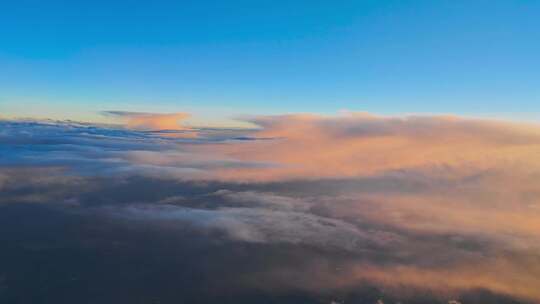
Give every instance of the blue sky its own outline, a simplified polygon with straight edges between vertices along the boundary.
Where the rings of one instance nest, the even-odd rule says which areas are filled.
[[[378,114],[429,113],[447,113],[470,116],[482,116],[539,121],[540,106],[540,1],[196,1],[5,1],[0,4],[0,115],[100,120],[100,111],[113,110],[156,112],[190,112],[200,119],[210,121],[243,114],[269,114],[299,112],[331,114],[341,110],[364,111]]]

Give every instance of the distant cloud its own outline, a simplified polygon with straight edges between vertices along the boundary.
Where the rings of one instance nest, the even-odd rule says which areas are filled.
[[[187,113],[169,113],[165,114],[157,113],[131,112],[123,111],[106,111],[102,114],[119,118],[125,122],[128,128],[139,130],[150,130],[154,131],[167,130],[188,130],[190,129],[182,125],[182,121],[183,121],[191,116]]]

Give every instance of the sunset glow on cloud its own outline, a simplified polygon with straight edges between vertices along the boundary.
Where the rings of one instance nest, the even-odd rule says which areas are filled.
[[[254,118],[251,122],[261,126],[262,130],[254,134],[255,138],[273,138],[273,140],[251,141],[227,145],[216,144],[193,148],[212,152],[219,151],[228,156],[244,160],[276,163],[276,167],[263,170],[233,169],[226,178],[269,179],[286,179],[303,178],[314,179],[326,177],[337,178],[363,176],[394,171],[417,170],[441,171],[441,174],[452,174],[463,175],[485,170],[511,166],[510,170],[530,170],[540,167],[540,161],[536,156],[540,151],[540,130],[539,126],[485,120],[465,119],[453,117],[380,117],[352,113],[348,115],[329,117],[309,115],[300,115]]]
[[[259,129],[194,129],[198,137],[171,137],[166,133],[145,131],[170,129],[187,114],[137,114],[120,112],[113,115],[127,117],[126,127],[119,129],[70,124],[4,121],[0,141],[9,157],[3,158],[0,179],[2,201],[48,204],[106,218],[122,219],[131,225],[188,226],[197,231],[223,233],[229,242],[310,247],[344,253],[348,258],[335,258],[325,262],[313,260],[306,267],[299,265],[289,269],[273,268],[244,276],[269,283],[258,288],[287,291],[298,289],[312,292],[323,289],[347,290],[367,285],[383,288],[395,298],[412,298],[415,290],[430,293],[439,298],[454,298],[478,290],[529,301],[539,301],[540,295],[535,288],[540,282],[540,245],[540,189],[536,178],[540,175],[540,127],[517,123],[438,116],[385,117],[353,113],[330,116],[309,115],[257,116],[248,119]],[[168,190],[138,195],[134,179],[142,179],[144,189],[158,187]],[[89,199],[90,192],[115,192],[115,199]],[[114,191],[117,181],[125,185],[134,196]],[[275,276],[295,276],[295,282],[280,282]],[[335,273],[326,267],[332,262],[343,272]],[[235,283],[253,287],[251,283],[240,281]],[[37,168],[31,177],[28,166]],[[23,195],[20,187],[31,187]]]
[[[141,130],[182,130],[186,128],[182,126],[182,121],[191,116],[187,113],[177,113],[167,114],[147,113],[133,112],[117,111],[102,112],[110,116],[116,117],[125,122],[127,127],[132,129]]]
[[[0,304],[526,304],[540,303],[540,1],[400,1],[396,0],[288,1],[189,1],[103,1],[22,0],[0,2]]]

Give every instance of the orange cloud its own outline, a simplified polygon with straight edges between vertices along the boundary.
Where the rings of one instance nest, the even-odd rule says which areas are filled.
[[[367,280],[381,285],[398,293],[413,293],[419,290],[429,290],[440,295],[453,296],[465,291],[484,289],[496,293],[516,297],[527,300],[540,300],[540,269],[536,260],[526,260],[518,263],[507,259],[501,258],[486,262],[480,261],[474,264],[451,265],[437,269],[422,268],[415,266],[395,266],[379,267],[368,265],[358,265],[353,267],[352,273],[349,278],[349,283],[341,281],[344,285],[361,280]]]
[[[180,123],[191,116],[187,113],[170,113],[166,114],[150,113],[135,112],[113,111],[104,112],[104,113],[119,118],[124,121],[129,128],[140,130],[150,130],[154,131],[165,130],[188,130],[190,129],[185,127]]]
[[[285,182],[295,180],[361,179],[369,181],[376,178],[377,190],[364,187],[358,190],[348,189],[343,193],[328,197],[322,205],[327,214],[360,225],[367,222],[414,234],[444,238],[452,235],[452,243],[403,245],[388,249],[396,255],[392,260],[397,261],[405,257],[413,258],[415,262],[397,262],[387,267],[369,263],[355,266],[352,274],[328,278],[328,273],[319,273],[321,281],[330,285],[351,287],[363,281],[404,291],[410,288],[428,290],[441,294],[455,295],[468,290],[481,289],[535,301],[540,300],[540,270],[538,266],[540,245],[540,127],[535,125],[454,117],[380,117],[355,113],[341,116],[296,115],[256,117],[250,121],[262,127],[253,136],[270,139],[191,147],[192,152],[196,151],[244,161],[273,163],[273,166],[257,168],[221,168],[214,171],[215,178],[230,181],[255,182]],[[479,250],[482,254],[459,249],[467,244],[467,239],[480,239],[494,247]],[[438,261],[439,266],[422,267],[431,260]],[[310,280],[306,278],[305,285],[317,289]],[[406,190],[408,184],[415,185],[414,190]],[[443,261],[449,262],[445,267],[440,267]],[[394,184],[400,182],[401,189]]]
[[[226,179],[263,180],[338,178],[373,175],[383,172],[423,168],[452,168],[462,174],[504,166],[516,166],[526,168],[540,168],[540,127],[536,126],[485,120],[466,119],[454,117],[381,117],[353,113],[341,116],[295,115],[256,117],[249,121],[258,125],[262,128],[254,135],[258,137],[273,138],[275,140],[253,141],[230,144],[219,144],[193,147],[194,151],[213,154],[221,154],[227,157],[245,161],[271,162],[277,164],[273,168],[259,169],[221,170],[218,175]]]
[[[322,260],[316,260],[304,263],[302,271],[289,267],[276,267],[270,271],[244,277],[246,283],[262,289],[269,288],[273,290],[303,290],[312,291],[335,290],[353,290],[368,286],[378,286],[385,294],[394,296],[405,300],[428,294],[440,299],[447,299],[458,298],[465,293],[481,290],[511,297],[524,303],[535,303],[540,300],[540,270],[538,258],[527,256],[521,258],[500,256],[488,259],[472,259],[455,263],[432,266],[422,265],[421,261],[415,264],[395,263],[382,264],[357,261],[351,261],[340,264],[335,264]],[[381,253],[381,259],[385,253]]]
[[[215,202],[210,210],[194,208],[186,213],[184,208],[174,207],[177,195],[163,199],[157,208],[131,208],[149,217],[189,221],[204,219],[201,225],[223,230],[235,241],[275,243],[303,244],[342,254],[336,263],[346,264],[343,271],[336,271],[334,265],[309,265],[305,268],[277,269],[275,273],[260,273],[275,277],[270,287],[323,289],[342,288],[352,289],[366,283],[401,292],[425,290],[452,296],[471,290],[480,289],[534,301],[540,301],[540,186],[540,126],[516,123],[442,116],[430,117],[383,117],[353,113],[339,116],[297,115],[256,117],[249,120],[261,127],[257,130],[199,130],[201,140],[181,141],[155,139],[152,132],[142,132],[150,138],[151,150],[141,145],[129,145],[122,151],[109,153],[107,159],[111,164],[118,159],[120,164],[138,174],[148,174],[153,177],[189,180],[219,180],[224,189],[194,198],[190,206]],[[125,119],[128,127],[159,130],[180,122],[183,114],[122,113],[109,113]],[[14,176],[12,172],[0,172],[0,187],[6,194]],[[19,184],[27,185],[37,174],[35,169],[21,176]],[[40,202],[44,196],[13,192],[25,194],[19,201]],[[15,143],[30,139],[21,139],[20,132],[12,137]],[[52,155],[51,160],[64,159],[66,154]],[[49,193],[57,202],[60,194]],[[250,282],[268,282],[249,277]],[[180,131],[194,132],[179,125]]]
[[[317,194],[307,200],[314,210],[323,210],[324,215],[360,227],[384,227],[388,233],[381,233],[374,228],[366,233],[372,236],[396,236],[395,240],[383,253],[386,264],[378,264],[375,259],[367,258],[351,265],[352,272],[334,277],[325,270],[300,282],[301,287],[324,288],[319,285],[352,287],[364,281],[405,291],[409,288],[432,290],[436,293],[458,294],[463,291],[480,289],[536,301],[540,300],[539,286],[540,236],[540,127],[535,125],[444,116],[426,117],[383,117],[353,113],[339,116],[295,115],[256,117],[248,121],[261,127],[249,135],[250,140],[235,140],[178,145],[178,151],[142,153],[131,153],[129,160],[135,163],[166,167],[193,165],[203,171],[203,175],[181,175],[183,179],[204,179],[246,183],[279,183],[288,187],[295,181],[307,182],[306,191],[316,192],[318,184],[334,180],[356,181],[347,188],[323,195]],[[313,243],[328,243],[345,234],[341,231],[329,237],[317,232],[321,240]],[[310,207],[299,211],[297,200],[285,200],[295,212],[311,213]],[[269,226],[289,226],[257,220]],[[248,199],[261,198],[261,193],[252,193]],[[284,200],[269,195],[268,201]],[[295,275],[279,273],[278,277],[291,277]],[[344,250],[357,250],[352,247],[343,246]]]

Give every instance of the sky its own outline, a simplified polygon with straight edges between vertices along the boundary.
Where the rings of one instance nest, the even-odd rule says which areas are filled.
[[[386,115],[409,114],[448,114],[502,118],[516,120],[538,121],[540,98],[540,62],[537,55],[540,51],[540,3],[532,1],[258,1],[41,1],[3,1],[0,5],[0,116],[107,121],[100,111],[126,111],[160,113],[190,112],[195,124],[220,125],[235,124],[229,119],[246,114],[277,114],[307,112],[333,115],[340,111],[360,111]]]
[[[540,303],[540,61],[540,1],[196,1],[19,1],[0,1],[0,304],[147,303],[377,304],[529,304]]]

